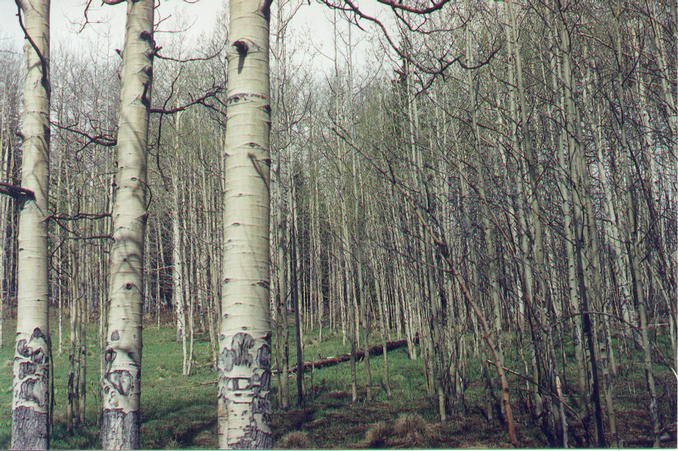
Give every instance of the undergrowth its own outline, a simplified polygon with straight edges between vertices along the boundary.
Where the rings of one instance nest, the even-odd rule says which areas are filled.
[[[367,400],[365,364],[358,361],[359,402],[351,404],[350,362],[304,372],[305,404],[297,407],[295,374],[288,377],[291,407],[288,411],[279,410],[277,402],[280,375],[273,375],[272,386],[274,448],[510,448],[505,426],[496,420],[489,422],[485,412],[486,394],[480,368],[482,353],[469,361],[467,374],[477,376],[465,381],[464,402],[454,401],[446,422],[440,424],[436,400],[428,397],[421,361],[410,360],[406,347],[388,352],[392,397],[387,399],[383,377],[384,367],[383,356],[372,356],[370,360],[372,377],[371,400]],[[181,344],[175,341],[175,329],[171,323],[158,329],[148,321],[143,336],[141,448],[216,448],[216,385],[208,334],[196,334],[193,369],[189,377],[182,376]],[[63,354],[58,354],[57,338],[53,335],[55,403],[54,424],[51,448],[99,449],[99,414],[101,406],[99,395],[99,353],[96,325],[88,328],[86,422],[71,433],[66,430],[68,351],[68,333],[64,335]],[[615,381],[615,399],[618,427],[625,439],[650,435],[644,375],[636,350],[632,350],[633,362],[621,362]],[[5,327],[5,345],[0,351],[0,449],[9,448],[11,429],[11,374],[13,354],[13,323],[8,321]],[[517,429],[521,446],[532,448],[549,447],[548,442],[525,408],[529,385],[518,377],[509,376]],[[349,352],[350,344],[342,342],[341,332],[326,332],[321,343],[311,331],[305,338],[305,361]],[[665,425],[675,420],[676,381],[664,366],[655,367],[662,413]],[[516,349],[509,346],[506,350],[506,366],[520,372],[523,364]],[[571,343],[563,343],[562,353],[568,361],[574,361]],[[565,378],[573,385],[576,379],[576,368],[570,365]],[[291,342],[290,366],[296,363],[295,348]],[[379,333],[370,336],[371,345],[379,344]],[[674,446],[675,441],[662,444]]]

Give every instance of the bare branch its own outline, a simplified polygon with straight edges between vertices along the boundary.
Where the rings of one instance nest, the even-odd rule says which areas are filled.
[[[162,114],[174,114],[187,109],[192,106],[199,104],[204,104],[204,101],[217,95],[222,92],[224,88],[221,86],[214,86],[200,97],[193,99],[186,103],[173,108],[166,108],[164,105],[163,108],[152,108],[148,111],[151,113]],[[189,92],[189,98],[193,96]]]
[[[396,10],[400,10],[405,11],[416,14],[428,14],[441,9],[448,3],[451,1],[449,0],[441,0],[437,2],[433,2],[431,6],[426,7],[420,6],[409,6],[402,3],[402,0],[377,0],[377,2],[390,7]]]
[[[90,144],[95,144],[107,147],[114,147],[117,143],[117,139],[111,136],[101,134],[99,135],[93,136],[81,130],[76,129],[74,125],[63,125],[55,121],[50,120],[50,124],[56,127],[61,130],[67,131],[86,138],[87,141],[76,153],[80,152],[82,150]]]
[[[14,198],[19,201],[31,200],[35,200],[35,195],[33,191],[3,182],[0,182],[0,194],[4,194]]]

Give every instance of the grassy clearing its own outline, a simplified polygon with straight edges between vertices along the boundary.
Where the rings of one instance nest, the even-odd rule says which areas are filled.
[[[409,360],[406,347],[388,352],[393,398],[389,400],[382,385],[383,356],[371,357],[373,402],[365,402],[365,371],[363,362],[358,363],[359,403],[350,404],[350,366],[348,362],[307,372],[305,376],[306,404],[283,413],[277,407],[278,376],[273,377],[274,431],[275,446],[279,448],[479,448],[510,448],[505,427],[496,422],[489,425],[481,410],[485,397],[481,377],[467,381],[466,406],[456,405],[446,424],[438,422],[436,404],[426,396],[422,362]],[[208,337],[204,333],[196,336],[193,372],[188,378],[181,375],[181,344],[174,342],[175,332],[173,325],[157,328],[149,322],[145,330],[142,381],[142,416],[141,447],[146,448],[216,448],[216,388]],[[66,431],[66,386],[68,366],[68,336],[64,336],[64,353],[58,356],[55,342],[55,423],[52,448],[99,448],[99,352],[94,325],[89,331],[87,374],[87,422],[72,435]],[[615,381],[615,397],[619,429],[626,440],[648,436],[650,431],[642,365],[635,359],[622,365]],[[13,356],[13,323],[6,324],[5,346],[0,352],[0,444],[0,449],[9,448],[11,425],[11,363]],[[518,377],[510,377],[511,393],[521,445],[532,448],[545,447],[549,444],[523,408],[526,386]],[[661,411],[666,425],[675,420],[676,381],[664,367],[656,366]],[[305,351],[306,360],[349,352],[349,343],[342,344],[341,333],[325,333],[323,342],[319,343],[308,333]],[[521,372],[522,364],[515,350],[508,348],[507,366]],[[288,379],[292,402],[296,402],[296,382],[293,376]],[[480,374],[478,358],[469,363],[469,374]],[[569,365],[567,377],[572,384],[575,380],[576,367]],[[574,361],[571,348],[567,343],[564,351],[568,361]],[[296,363],[295,347],[290,345],[290,364]],[[378,344],[379,334],[372,334],[371,344]],[[664,444],[675,447],[675,441]]]

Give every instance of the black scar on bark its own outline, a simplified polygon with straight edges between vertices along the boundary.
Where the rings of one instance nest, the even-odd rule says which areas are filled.
[[[44,340],[48,339],[47,338],[46,335],[42,332],[40,328],[35,328],[31,336],[31,339],[40,338]]]
[[[20,386],[19,398],[26,401],[34,402],[40,406],[44,406],[46,404],[44,399],[40,399],[35,393],[35,385],[40,381],[37,379],[27,379],[22,382]]]
[[[39,348],[33,352],[31,358],[32,362],[39,365],[45,363],[46,361],[46,355],[43,350],[42,348]]]
[[[269,390],[270,388],[271,372],[267,369],[261,376],[261,381],[260,386],[262,390]]]
[[[227,372],[233,370],[233,351],[225,347],[220,354],[218,358],[219,362],[219,367],[221,372]]]
[[[124,396],[128,394],[133,385],[133,380],[132,376],[130,372],[126,370],[116,370],[108,374],[104,377],[109,381],[112,387],[119,393]]]
[[[259,375],[255,373],[252,377],[248,379],[248,383],[245,389],[252,390],[253,394],[255,398],[259,396],[261,379]]]
[[[271,364],[271,351],[270,346],[265,342],[258,350],[256,360],[257,365],[262,368],[269,369]]]
[[[29,346],[24,338],[17,343],[17,353],[21,356],[30,360],[33,364],[39,365],[44,363],[46,359],[45,353],[43,352],[42,347],[37,348],[39,349],[34,350]]]
[[[246,42],[240,40],[233,42],[233,44],[238,52],[239,57],[238,62],[238,67],[237,69],[239,75],[242,70],[244,65],[244,61],[247,55],[248,51],[248,46]]]
[[[226,393],[227,388],[228,380],[223,373],[223,371],[219,370],[218,383],[218,391],[217,398],[221,398],[225,402],[227,402],[227,398]]]
[[[272,1],[273,0],[265,0],[261,10],[263,16],[267,23],[270,21],[270,9]]]
[[[31,362],[21,362],[19,366],[19,370],[18,379],[22,379],[28,375],[30,375],[35,374],[37,367],[37,365]]]
[[[223,367],[226,371],[230,371],[234,365],[241,365],[252,366],[252,357],[249,351],[254,346],[254,340],[251,335],[243,332],[238,332],[232,339],[231,346],[222,351]]]
[[[39,328],[35,328],[29,340],[23,339],[19,340],[16,345],[16,351],[20,356],[31,359],[34,363],[39,364],[43,363],[45,359],[45,355],[43,351],[43,343],[40,343],[36,350],[34,352],[31,344],[34,340],[39,339],[46,343],[46,336]]]
[[[49,148],[51,139],[50,136],[50,130],[49,126],[45,125],[43,125],[43,134],[47,148]],[[48,91],[49,93],[49,88]]]
[[[24,406],[18,406],[12,410],[12,430],[11,449],[50,449],[49,440],[47,414],[46,412],[39,412],[30,407]]]
[[[139,35],[140,39],[141,39],[148,42],[152,42],[153,41],[152,37],[152,33],[146,30],[143,30]]]
[[[247,388],[249,385],[249,379],[247,378],[227,378],[226,383],[226,389],[229,391],[236,391]],[[242,379],[243,379],[247,381],[247,383],[242,385],[238,382]]]
[[[17,354],[21,356],[26,358],[30,356],[30,348],[28,348],[26,339],[20,339],[19,341],[18,339],[16,346],[16,350]]]
[[[143,84],[143,90],[142,94],[140,98],[140,102],[144,105],[145,108],[149,109],[151,104],[149,92],[149,83],[147,82]],[[129,283],[126,285],[130,285]],[[132,288],[127,288],[130,289]]]
[[[105,351],[104,356],[106,371],[111,367],[112,363],[115,359],[117,354],[115,350],[110,348]]]
[[[140,420],[139,413],[136,411],[126,413],[119,409],[107,409],[102,412],[101,439],[103,449],[112,449],[116,448],[123,449],[139,449],[139,426]],[[119,441],[122,436],[122,442]]]

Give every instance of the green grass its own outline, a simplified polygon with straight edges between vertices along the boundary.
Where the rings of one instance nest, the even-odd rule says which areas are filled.
[[[174,341],[175,331],[171,326],[158,328],[151,324],[144,329],[142,366],[142,419],[141,448],[166,448],[173,445],[186,446],[192,444],[193,432],[198,427],[197,432],[216,423],[216,386],[210,383],[216,376],[212,369],[208,338],[206,334],[196,335],[193,367],[190,377],[182,376],[182,356],[181,344]],[[101,404],[99,397],[100,357],[96,326],[88,326],[86,422],[72,435],[66,429],[67,386],[69,335],[64,329],[63,354],[59,355],[56,335],[53,329],[54,377],[54,431],[51,442],[52,448],[100,448],[99,433],[99,419]],[[4,369],[0,373],[0,385],[3,389],[0,394],[0,449],[9,449],[11,429],[11,377],[14,322],[5,323],[5,345],[0,351],[0,361]]]
[[[383,421],[390,438],[381,446],[398,447],[465,447],[510,448],[504,425],[495,422],[489,425],[482,412],[486,396],[480,371],[481,356],[468,362],[465,397],[466,405],[454,404],[448,423],[440,424],[437,417],[437,404],[426,396],[425,380],[421,360],[410,361],[405,347],[388,353],[393,399],[387,399],[383,384],[383,356],[372,356],[371,362],[373,401],[365,401],[365,364],[358,362],[359,403],[350,404],[350,366],[349,362],[306,372],[304,382],[307,402],[302,406],[296,407],[296,376],[288,378],[292,408],[285,413],[277,407],[279,376],[273,376],[273,432],[276,443],[292,430],[304,433],[309,446],[317,448],[353,448],[366,446],[365,438],[370,425]],[[152,321],[147,321],[144,336],[142,383],[141,448],[216,448],[216,384],[207,334],[196,334],[193,369],[190,377],[181,376],[181,344],[176,342],[174,325],[167,325],[157,329]],[[87,377],[87,421],[72,434],[65,427],[67,398],[66,385],[68,366],[68,333],[64,337],[64,353],[60,356],[54,335],[55,420],[52,448],[99,448],[99,352],[96,329],[93,324],[88,332]],[[649,435],[645,382],[639,351],[631,349],[632,361],[623,363],[615,380],[615,402],[619,429],[625,439]],[[9,448],[11,425],[11,364],[13,356],[13,322],[5,324],[5,347],[0,350],[0,432],[0,449]],[[549,446],[546,439],[523,407],[526,384],[516,376],[508,375],[521,446],[537,448]],[[308,330],[305,340],[305,361],[350,352],[349,342],[343,344],[341,333],[324,330],[323,342],[317,343],[317,333]],[[664,366],[655,365],[657,384],[664,424],[675,421],[676,380]],[[396,420],[405,413],[418,414],[427,425],[426,433],[415,440],[397,434]],[[506,346],[506,366],[520,373],[525,373],[515,345]],[[569,363],[565,380],[571,384],[576,382],[576,365]],[[290,332],[290,365],[296,364],[293,328]],[[563,345],[568,362],[575,362],[571,342]],[[379,344],[379,333],[370,335],[371,344]],[[529,359],[529,343],[522,343],[525,358]],[[665,350],[665,337],[658,337]]]

